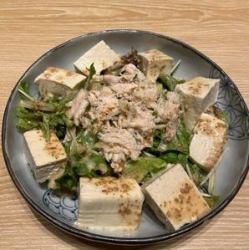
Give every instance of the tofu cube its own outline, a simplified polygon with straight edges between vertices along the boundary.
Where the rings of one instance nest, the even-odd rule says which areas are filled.
[[[83,82],[86,78],[84,75],[79,74],[75,72],[62,69],[53,67],[49,67],[34,80],[37,85],[38,83],[40,95],[44,97],[52,95],[59,96],[66,96],[67,92],[76,88],[79,84]]]
[[[155,82],[159,76],[161,72],[168,72],[172,65],[173,60],[174,59],[169,56],[156,49],[152,49],[138,54],[141,59],[143,72],[150,81]]]
[[[226,139],[227,128],[227,124],[223,121],[211,115],[203,113],[201,116],[199,121],[194,129],[194,134],[190,144],[190,157],[197,163],[201,165],[204,169],[209,171],[216,166],[220,158],[223,151]]]
[[[200,116],[205,110],[216,102],[218,94],[219,86],[219,79],[213,79],[201,77],[197,77],[183,84],[176,85],[176,92],[180,94],[182,100],[182,104],[184,108],[184,121],[188,130],[192,131],[200,117]]]
[[[153,180],[143,187],[143,189],[145,196],[145,200],[149,205],[156,215],[160,221],[168,227],[171,231],[172,229],[176,230],[188,223],[194,222],[199,218],[208,213],[210,209],[204,198],[202,197],[197,188],[185,171],[183,167],[179,164],[178,164],[163,172],[160,176]]]
[[[134,179],[126,178],[120,178],[104,177],[102,178],[95,178],[91,179],[87,178],[80,178],[79,216],[77,223],[79,227],[90,230],[99,231],[106,233],[132,232],[139,226],[143,201],[144,197],[140,187]]]
[[[32,130],[24,133],[24,137],[27,148],[27,157],[31,167],[38,182],[44,182],[57,172],[63,167],[66,160],[67,156],[63,147],[56,135],[53,133],[51,133],[49,141],[46,141],[41,130]]]
[[[81,72],[86,75],[88,75],[88,70],[86,69],[91,67],[90,66],[93,62],[96,72],[96,74],[100,74],[101,71],[111,66],[116,62],[120,60],[120,56],[107,45],[104,41],[101,41],[98,43],[90,49],[77,60],[74,64],[75,68]]]

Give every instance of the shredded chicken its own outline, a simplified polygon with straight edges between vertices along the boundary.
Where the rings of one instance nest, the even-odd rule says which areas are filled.
[[[71,118],[73,117],[74,122],[77,127],[79,125],[81,116],[84,114],[87,107],[89,103],[87,98],[88,94],[87,91],[83,90],[80,90],[75,99],[73,100],[70,112],[70,116]]]
[[[141,147],[136,141],[136,140],[130,131],[126,129],[111,127],[109,127],[99,134],[99,138],[102,143],[101,144],[104,155],[107,160],[112,162],[111,165],[114,169],[117,172],[121,172],[123,167],[123,163],[128,159],[132,159],[133,160],[137,159],[141,151]]]
[[[125,128],[132,128],[136,129],[140,131],[152,131],[155,126],[154,120],[154,116],[152,114],[152,110],[150,110],[146,108],[141,107],[139,104],[136,105],[129,108],[130,109],[128,113],[124,115],[120,115],[118,122],[119,126]]]
[[[148,85],[142,86],[141,86],[134,91],[134,98],[141,101],[147,106],[151,106],[151,103],[155,103],[157,100],[160,94],[160,91],[157,85],[155,84]]]
[[[110,88],[115,92],[116,96],[120,98],[125,97],[125,99],[129,99],[129,98],[132,94],[135,88],[136,90],[137,86],[137,85],[133,83],[121,84],[123,83],[118,83],[114,85],[111,85]]]
[[[156,106],[155,109],[158,115],[156,121],[158,123],[165,124],[164,138],[165,142],[167,142],[171,141],[174,137],[175,136],[178,123],[178,120],[180,112],[180,102],[178,94],[177,94],[173,92],[168,92],[167,95],[167,99],[165,99],[161,97],[158,101]]]
[[[132,83],[130,82],[137,83],[142,83],[147,82],[147,80],[143,73],[137,68],[132,64],[127,64],[121,69],[120,74],[119,76],[109,75],[105,75],[104,74],[103,79],[107,84],[111,85],[119,83]]]
[[[106,160],[110,162],[112,167],[116,173],[122,172],[124,164],[128,159],[136,160],[144,148],[152,146],[153,140],[153,132],[155,128],[162,127],[165,131],[164,136],[165,142],[169,141],[175,136],[180,110],[180,104],[178,94],[171,92],[166,93],[155,83],[149,82],[142,72],[132,64],[126,64],[120,71],[118,75],[109,75],[95,76],[95,80],[104,83],[104,86],[97,90],[96,89],[88,91],[81,90],[72,103],[70,114],[76,125],[81,124],[83,128],[96,134],[99,140],[98,147],[102,152]]]

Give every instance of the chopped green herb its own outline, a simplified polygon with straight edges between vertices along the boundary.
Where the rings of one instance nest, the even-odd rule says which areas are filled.
[[[88,76],[84,84],[84,88],[87,90],[90,90],[91,88],[91,81],[93,77],[96,73],[96,71],[93,63],[91,64],[89,69],[87,69],[89,72]]]
[[[43,133],[43,135],[48,142],[50,137],[50,132],[49,119],[48,115],[44,114],[43,115],[43,121],[41,125]]]
[[[18,88],[18,92],[21,94],[21,98],[24,99],[26,99],[32,101],[35,99],[30,95],[29,90],[28,83],[26,82],[21,82]]]
[[[185,82],[185,80],[181,80],[177,79],[170,75],[162,74],[161,74],[158,79],[161,84],[162,82],[163,87],[170,91],[174,91],[174,90],[176,86],[176,85],[181,84]]]

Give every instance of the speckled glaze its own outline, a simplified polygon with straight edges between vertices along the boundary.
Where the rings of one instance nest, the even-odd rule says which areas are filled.
[[[153,243],[173,238],[182,235],[209,220],[222,210],[235,196],[242,184],[248,171],[249,123],[248,109],[236,86],[223,70],[208,58],[188,45],[169,37],[145,31],[131,30],[109,30],[101,32],[84,35],[70,40],[50,50],[33,63],[20,79],[11,94],[5,110],[2,131],[3,152],[7,168],[17,188],[32,208],[54,225],[66,232],[85,239],[112,244],[135,245]],[[175,76],[187,79],[200,75],[206,77],[217,78],[221,79],[219,94],[217,105],[226,112],[229,123],[228,139],[224,156],[216,173],[216,188],[215,192],[221,196],[220,203],[209,214],[195,222],[185,226],[174,232],[167,231],[164,227],[155,217],[148,207],[144,205],[141,224],[137,232],[128,235],[118,236],[97,234],[96,232],[89,232],[79,229],[74,223],[77,216],[78,208],[77,197],[58,197],[44,186],[36,183],[30,171],[23,146],[23,136],[17,132],[14,110],[19,100],[17,92],[17,85],[24,80],[29,83],[33,95],[37,95],[37,88],[33,82],[36,76],[50,66],[73,69],[73,62],[81,55],[102,39],[116,51],[121,54],[128,52],[132,46],[139,51],[156,48],[168,54],[176,60],[181,59],[182,63]]]

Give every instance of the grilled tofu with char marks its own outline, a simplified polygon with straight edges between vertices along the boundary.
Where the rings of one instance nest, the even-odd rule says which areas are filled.
[[[98,43],[81,56],[74,64],[75,68],[81,72],[86,75],[90,72],[86,69],[90,68],[91,63],[92,65],[93,63],[96,71],[96,74],[100,74],[103,70],[111,66],[116,62],[120,61],[120,56],[113,50],[103,41],[101,41]]]
[[[179,164],[178,164],[165,171],[158,177],[146,184],[143,188],[145,199],[160,221],[164,224],[171,230],[176,230],[184,225],[195,221],[207,213],[210,209],[208,205],[204,199],[199,192],[197,188],[185,171],[183,167]]]
[[[141,58],[143,72],[144,72],[146,76],[150,81],[155,82],[159,76],[161,72],[168,72],[172,65],[173,60],[174,59],[160,51],[155,49],[152,49],[147,51],[139,53],[139,57]]]
[[[227,125],[224,121],[219,119],[214,116],[207,114],[203,113],[201,116],[199,121],[196,126],[194,130],[194,134],[190,144],[190,156],[192,159],[206,170],[210,170],[215,167],[219,160],[222,154],[226,140]]]
[[[203,112],[209,107],[215,103],[217,99],[219,87],[219,79],[213,79],[201,77],[197,77],[182,84],[176,85],[176,92],[180,94],[182,103],[182,106],[184,110],[184,121],[188,130],[192,131],[200,117]]]
[[[82,75],[75,72],[66,70],[61,68],[49,67],[35,79],[35,83],[38,84],[40,94],[44,97],[51,96],[62,96],[62,97],[66,96],[68,91],[75,89],[81,83],[86,79],[86,77]]]
[[[27,150],[27,154],[28,161],[32,167],[32,169],[37,180],[40,183],[44,182],[57,173],[64,169],[64,165],[67,158],[66,152],[65,151],[57,136],[53,133],[51,133],[49,141],[46,141],[41,130],[31,130],[24,133],[24,137],[26,145]]]

